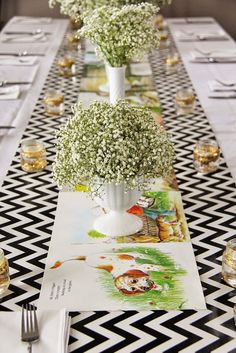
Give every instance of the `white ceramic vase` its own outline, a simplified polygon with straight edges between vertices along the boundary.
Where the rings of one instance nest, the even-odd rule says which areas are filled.
[[[106,70],[108,78],[109,86],[110,103],[112,104],[116,104],[116,102],[120,99],[124,99],[125,97],[125,72],[126,68],[125,66],[119,67],[112,67],[108,65],[106,65]]]
[[[95,201],[103,208],[110,210],[108,213],[97,218],[94,223],[94,229],[99,232],[108,236],[113,237],[129,235],[133,234],[141,230],[143,226],[142,220],[138,217],[134,215],[127,213],[126,210],[127,210],[136,203],[141,195],[141,192],[137,190],[131,190],[125,191],[125,183],[118,184],[112,183],[108,183],[103,185],[102,185],[100,189],[101,193],[101,197],[95,197]]]

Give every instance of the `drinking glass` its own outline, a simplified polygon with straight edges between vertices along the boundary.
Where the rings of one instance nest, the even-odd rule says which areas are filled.
[[[43,99],[44,103],[45,109],[46,114],[51,116],[54,115],[62,115],[64,112],[64,97],[63,93],[59,90],[54,89],[51,89],[47,90]]]
[[[78,50],[80,47],[80,39],[77,35],[76,37],[76,33],[72,32],[71,32],[69,33],[68,33],[66,37],[67,39],[68,49],[71,50]]]
[[[59,57],[57,65],[58,63],[59,74],[62,76],[67,77],[71,77],[76,75],[77,71],[75,58],[71,55],[65,55],[67,56]]]
[[[163,49],[169,47],[170,42],[169,39],[169,33],[165,30],[161,30],[160,32],[159,30],[160,40],[160,46],[159,44],[160,49]]]
[[[223,254],[222,261],[222,276],[225,282],[227,283],[231,286],[235,288],[236,288],[236,238],[227,242],[226,248]]]
[[[28,140],[26,140],[22,141],[21,146],[21,153],[20,151],[21,159],[21,167],[24,171],[32,173],[33,172],[37,172],[41,171],[45,168],[47,164],[46,155],[46,151],[44,146],[42,142],[38,140],[32,139]]]
[[[210,173],[215,171],[219,168],[220,156],[220,149],[216,141],[209,139],[200,139],[196,144],[193,151],[194,165],[195,169],[200,173],[205,174]]]
[[[176,51],[169,51],[166,56],[165,59],[165,69],[167,74],[170,74],[175,73],[179,70],[180,66],[180,62],[179,55]]]
[[[0,295],[4,294],[7,289],[8,289],[10,283],[9,268],[8,261],[6,257],[4,256],[4,252],[1,248],[0,250]]]
[[[194,93],[192,89],[190,88],[182,88],[177,91],[175,97],[175,107],[178,115],[185,115],[193,113],[195,105],[196,98]]]

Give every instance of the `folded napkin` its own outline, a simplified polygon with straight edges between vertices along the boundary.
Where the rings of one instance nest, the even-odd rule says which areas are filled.
[[[4,56],[0,56],[0,65],[9,66],[31,66],[35,64],[38,59],[36,58],[38,57],[30,57],[32,56],[26,57],[22,57]]]
[[[52,18],[44,17],[33,17],[23,16],[19,16],[14,18],[11,23],[15,23],[30,24],[35,24],[46,23],[44,24],[50,23],[52,22]]]
[[[33,66],[24,66],[20,67],[16,66],[17,67],[11,66],[5,66],[0,67],[0,81],[6,81],[9,83],[33,83],[35,77],[38,70],[39,65],[35,65]]]
[[[20,94],[20,89],[19,85],[14,85],[10,86],[0,87],[0,100],[14,100],[18,98]]]
[[[200,51],[195,50],[191,52],[190,51],[191,58],[191,62],[208,62],[225,63],[236,62],[236,50],[209,50],[208,52],[204,50]]]
[[[222,31],[221,30],[217,31],[205,32],[197,32],[189,31],[181,30],[183,31],[178,31],[177,30],[176,35],[180,42],[181,41],[205,41],[223,40],[227,40],[229,39],[227,35]]]
[[[10,43],[8,42],[15,43],[27,43],[42,42],[46,42],[48,39],[45,33],[37,33],[39,34],[30,35],[26,34],[20,35],[4,35],[4,33],[1,37],[1,42],[3,42]]]
[[[9,105],[9,100],[5,100],[3,99],[1,100],[0,101],[0,126],[7,127],[14,127],[11,129],[0,129],[0,136],[4,135],[9,134],[15,133],[17,126],[19,123],[19,121],[17,121],[17,114],[22,104],[22,100],[20,99],[12,100]]]
[[[70,319],[64,308],[59,311],[38,311],[37,316],[40,333],[40,337],[39,341],[34,343],[32,349],[34,353],[66,353],[68,344],[70,321]],[[17,312],[0,312],[0,332],[1,352],[19,353],[23,353],[27,352],[27,343],[21,341],[21,311]]]
[[[220,92],[230,92],[235,91],[236,93],[236,82],[235,84],[231,84],[227,86],[228,85],[223,85],[222,83],[215,81],[217,80],[211,80],[213,81],[209,81],[208,84],[211,91]],[[222,80],[223,82],[225,81],[223,80]],[[226,80],[225,82],[227,82]]]

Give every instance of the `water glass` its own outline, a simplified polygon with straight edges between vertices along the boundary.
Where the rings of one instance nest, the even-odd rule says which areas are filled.
[[[222,261],[222,276],[225,282],[231,286],[235,288],[236,288],[236,238],[231,240],[227,242],[226,248],[223,254]]]
[[[46,151],[44,146],[42,142],[38,140],[32,139],[28,140],[26,140],[22,141],[21,145],[21,149],[20,153],[21,157],[21,167],[24,171],[29,172],[29,173],[42,171],[46,166],[47,164],[46,155]]]
[[[63,93],[59,90],[54,89],[51,89],[47,90],[43,99],[44,103],[45,109],[46,114],[51,116],[54,115],[62,115],[64,112],[64,97]]]
[[[195,146],[193,151],[194,165],[195,169],[200,173],[205,174],[210,173],[215,171],[219,168],[220,158],[220,149],[216,141],[209,139],[205,139],[203,138],[198,141]]]
[[[176,111],[178,115],[187,115],[193,113],[195,107],[195,103],[196,99],[195,95],[192,89],[190,88],[182,88],[177,91],[175,97],[175,105]]]

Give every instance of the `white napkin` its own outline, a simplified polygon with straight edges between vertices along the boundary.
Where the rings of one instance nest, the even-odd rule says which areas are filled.
[[[227,50],[209,50],[208,54],[207,51],[208,50],[201,50],[204,52],[202,53],[199,51],[195,50],[190,52],[191,58],[191,62],[209,62],[209,58],[211,58],[217,62],[228,63],[232,62],[236,62],[236,50],[231,49],[233,50],[225,49]],[[205,55],[204,53],[205,51]]]
[[[69,332],[70,319],[64,308],[59,311],[38,311],[37,315],[40,333],[40,337],[39,341],[33,344],[33,353],[66,353],[68,344]],[[0,332],[1,352],[20,353],[26,353],[28,344],[21,341],[21,312],[0,312]]]
[[[236,83],[229,86],[225,85],[222,84],[214,80],[210,81],[209,80],[208,84],[211,91],[222,92],[229,92],[236,91]],[[227,82],[226,80],[225,82]]]
[[[19,85],[14,85],[10,86],[0,87],[0,100],[14,100],[18,98],[20,94],[20,89]]]
[[[32,17],[24,16],[20,16],[15,18],[12,20],[12,23],[32,24],[36,24],[45,23],[45,24],[50,23],[52,22],[52,18],[46,17]]]
[[[22,57],[4,56],[0,56],[0,65],[15,66],[31,66],[35,64],[38,59],[37,57],[30,57],[32,56],[26,57]]]
[[[227,35],[222,31],[220,30],[205,32],[194,31],[196,32],[185,30],[187,31],[183,30],[182,31],[178,31],[177,30],[176,35],[179,41],[206,41],[223,40],[227,40],[229,39]]]
[[[34,80],[39,66],[35,65],[36,66],[29,66],[31,67],[24,66],[20,67],[8,66],[0,67],[0,81],[6,81],[9,83],[18,82],[22,83],[25,82],[29,83],[33,83]]]
[[[12,43],[27,43],[42,42],[46,42],[48,39],[45,33],[37,33],[39,34],[30,35],[26,34],[22,35],[7,35],[3,34],[1,37],[1,42]]]

